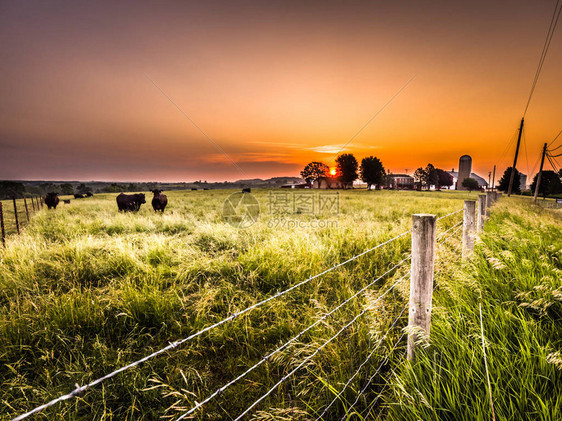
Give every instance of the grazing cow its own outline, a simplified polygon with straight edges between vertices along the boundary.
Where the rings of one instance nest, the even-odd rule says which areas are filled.
[[[64,204],[70,204],[70,199],[65,199],[63,200]]]
[[[57,193],[51,192],[50,192],[45,196],[44,203],[47,205],[48,209],[52,209],[50,208],[56,209],[57,206],[60,200]]]
[[[193,191],[197,191],[198,189],[194,187],[192,187],[191,190]]]
[[[135,212],[139,210],[142,204],[146,203],[144,193],[140,193],[136,194],[128,195],[122,193],[117,196],[116,201],[120,212],[121,211],[135,211]]]
[[[163,213],[168,202],[167,200],[167,196],[163,194],[161,190],[155,190],[157,189],[153,190],[152,191],[154,195],[154,196],[152,200],[152,204],[154,211],[159,211]]]
[[[81,194],[74,194],[74,198],[77,199],[84,198],[85,196]]]
[[[247,187],[248,188],[243,188],[242,191],[242,193],[251,193],[251,188]]]
[[[86,195],[86,197],[92,197],[93,195],[93,193],[91,192],[87,192]]]

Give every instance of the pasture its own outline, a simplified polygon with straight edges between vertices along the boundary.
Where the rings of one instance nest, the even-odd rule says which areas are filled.
[[[271,191],[252,191],[262,211],[254,224],[243,230],[223,221],[223,204],[233,190],[167,191],[169,203],[164,214],[155,213],[150,206],[151,193],[138,213],[118,213],[114,194],[101,194],[37,213],[19,236],[9,236],[6,249],[0,251],[0,414],[7,420],[107,373],[151,353],[410,229],[412,213],[445,215],[462,208],[463,199],[476,198],[477,193],[437,192],[340,191],[337,210],[311,212],[272,205]],[[527,327],[528,351],[539,359],[525,366],[526,386],[534,390],[536,381],[527,378],[540,366],[555,392],[538,389],[545,408],[560,401],[560,367],[546,362],[546,357],[562,347],[554,332],[560,328],[559,289],[562,228],[559,211],[531,207],[526,201],[504,199],[496,205],[472,263],[460,262],[459,235],[439,247],[436,266],[435,340],[444,352],[423,357],[414,370],[408,370],[403,359],[405,340],[394,346],[408,320],[402,312],[408,301],[408,279],[379,301],[379,292],[408,273],[409,265],[403,265],[205,405],[193,415],[193,419],[234,419],[364,308],[369,311],[258,405],[245,419],[314,419],[328,405],[380,339],[383,344],[324,419],[361,418],[382,390],[370,413],[396,419],[432,419],[448,400],[470,404],[474,399],[487,409],[486,388],[480,384],[483,367],[477,350],[478,340],[454,337],[459,349],[450,347],[451,323],[458,319],[467,336],[474,335],[474,304],[481,299],[499,304],[486,315],[498,319],[497,338],[514,334],[515,325]],[[176,418],[238,375],[409,255],[409,236],[405,236],[264,305],[82,393],[77,398],[52,406],[32,419],[156,420]],[[462,369],[452,391],[428,375],[449,358]],[[380,367],[380,372],[351,412],[346,410],[372,373]],[[541,304],[518,305],[529,301],[550,290],[553,303],[541,312]],[[479,391],[469,393],[461,388],[464,374],[474,372]],[[460,213],[438,222],[438,235],[462,219]],[[561,412],[536,408],[544,420]],[[511,400],[505,396],[499,410],[509,408]],[[475,414],[463,406],[465,420]],[[413,390],[428,394],[421,400]],[[505,372],[499,364],[495,374]]]

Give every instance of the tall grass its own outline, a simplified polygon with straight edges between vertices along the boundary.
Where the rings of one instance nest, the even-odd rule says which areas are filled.
[[[434,296],[434,307],[429,347],[422,351],[414,363],[401,363],[390,380],[391,393],[386,396],[389,420],[491,420],[493,415],[490,393],[496,420],[561,420],[562,414],[562,216],[560,212],[532,206],[530,201],[502,199],[495,208],[478,243],[475,255],[454,277],[440,281],[438,290]],[[491,393],[487,385],[479,309],[481,304],[483,315],[483,331],[491,383]]]
[[[410,228],[412,213],[446,214],[462,207],[462,199],[477,196],[473,193],[341,192],[339,215],[324,215],[338,223],[325,227],[275,228],[270,221],[280,216],[266,213],[267,191],[255,192],[263,211],[257,223],[244,231],[224,223],[220,210],[230,191],[167,192],[170,204],[164,215],[156,214],[146,205],[136,214],[118,214],[114,195],[100,195],[36,214],[20,236],[9,236],[6,249],[0,251],[0,412],[6,420],[91,380],[192,333]],[[35,419],[149,420],[177,416],[249,367],[406,256],[410,241],[404,237],[206,334],[86,392],[73,401],[58,404],[39,415]],[[262,403],[252,417],[256,419],[309,419],[330,402],[407,302],[407,283],[372,307],[361,319]],[[376,300],[380,292],[408,270],[404,267],[322,323],[197,412],[195,419],[232,419],[357,314]],[[381,363],[400,330],[395,330],[328,416],[340,416],[373,370]],[[439,261],[444,274],[454,271],[458,249],[444,249]],[[358,414],[370,403],[368,399],[388,372],[387,365],[365,399],[356,408]],[[303,214],[282,214],[288,218],[310,223],[316,216]],[[444,230],[459,219],[460,215],[439,222]]]

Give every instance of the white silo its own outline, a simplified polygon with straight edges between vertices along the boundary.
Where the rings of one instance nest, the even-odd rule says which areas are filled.
[[[459,167],[457,183],[456,188],[458,190],[468,190],[462,186],[463,179],[469,178],[472,172],[472,158],[468,155],[462,155],[459,160]]]

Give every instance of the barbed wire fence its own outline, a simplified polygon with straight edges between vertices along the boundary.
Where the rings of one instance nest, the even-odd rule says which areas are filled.
[[[9,235],[16,234],[20,234],[24,226],[28,224],[33,216],[44,207],[43,198],[39,196],[24,196],[18,199],[14,196],[9,200],[0,200],[0,232],[2,245],[6,247],[6,239]]]
[[[282,384],[301,369],[327,346],[334,341],[378,303],[408,278],[411,284],[419,281],[413,267],[413,256],[420,251],[413,248],[409,254],[328,312],[319,317],[311,324],[267,354],[235,378],[214,391],[177,417],[176,421],[191,417],[209,402],[219,397],[229,388],[276,355],[295,343],[307,333],[333,315],[361,295],[366,293],[376,284],[388,277],[396,275],[406,262],[412,260],[411,272],[400,277],[374,299],[333,335],[318,346],[298,364],[251,404],[240,414],[233,419],[237,421],[242,419],[261,403]],[[23,420],[56,404],[76,397],[88,389],[100,384],[151,359],[170,351],[263,305],[279,298],[307,284],[316,279],[412,233],[412,244],[414,245],[414,234],[419,236],[419,228],[415,223],[416,217],[426,218],[435,227],[437,222],[463,212],[463,208],[437,218],[432,215],[414,215],[412,228],[352,257],[271,296],[232,314],[219,321],[200,330],[182,339],[177,340],[154,352],[81,386],[77,384],[73,390],[14,418],[13,421]],[[318,410],[317,420],[323,419],[338,400],[342,399],[345,392],[375,356],[385,341],[392,336],[393,330],[406,328],[400,322],[409,306],[404,306],[362,362],[327,406]],[[437,236],[432,230],[432,254],[436,245],[442,246],[463,227],[463,255],[471,251],[466,248],[474,244],[475,228],[475,215],[467,215],[467,209],[476,209],[473,201],[465,201],[463,221],[455,223]],[[353,402],[346,410],[342,420],[353,410],[361,398],[364,397],[373,381],[392,357],[393,352],[399,347],[403,338],[408,335],[408,355],[410,355],[410,334],[404,331],[383,358],[375,372],[369,376]],[[384,387],[364,412],[370,413],[383,392]],[[433,273],[433,256],[431,262],[431,293],[438,286],[433,284],[433,277],[440,271]],[[412,328],[412,295],[410,297],[408,330]],[[484,218],[479,207],[479,218]],[[493,203],[488,200],[487,207]],[[467,202],[472,206],[467,208]]]

